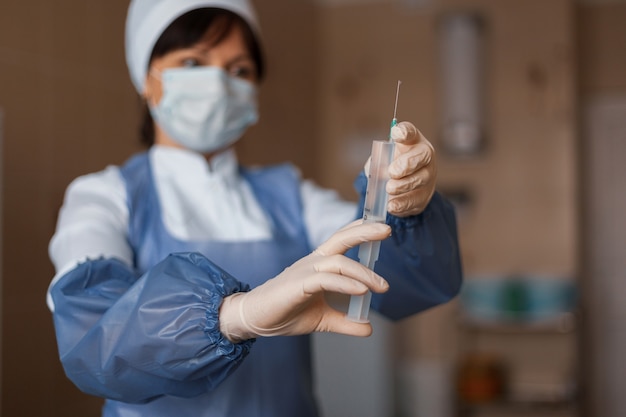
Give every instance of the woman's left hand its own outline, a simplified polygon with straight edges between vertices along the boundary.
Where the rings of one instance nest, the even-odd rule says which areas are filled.
[[[435,150],[431,144],[412,123],[404,121],[399,123],[391,129],[391,139],[396,142],[394,159],[389,168],[390,178],[385,189],[389,195],[388,206],[388,212],[399,217],[405,217],[421,213],[426,207],[434,194],[437,172]]]

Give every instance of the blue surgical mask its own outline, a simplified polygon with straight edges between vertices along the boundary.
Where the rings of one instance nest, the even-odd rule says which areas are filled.
[[[172,139],[189,149],[203,153],[209,153],[223,148],[237,141],[244,133],[249,126],[257,122],[258,118],[256,86],[250,82],[230,76],[220,67],[207,67],[181,68],[165,69],[161,75],[163,95],[157,106],[149,106],[152,116]]]

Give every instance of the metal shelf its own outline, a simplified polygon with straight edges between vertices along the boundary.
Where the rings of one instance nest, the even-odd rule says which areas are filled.
[[[509,333],[573,333],[576,329],[576,314],[572,312],[562,312],[549,317],[538,319],[480,319],[461,314],[460,313],[458,322],[461,327],[466,330],[480,332]]]
[[[575,401],[518,401],[506,399],[482,404],[463,404],[458,407],[457,415],[461,417],[504,416],[508,417],[521,416],[567,416],[575,417],[579,415],[579,409]]]

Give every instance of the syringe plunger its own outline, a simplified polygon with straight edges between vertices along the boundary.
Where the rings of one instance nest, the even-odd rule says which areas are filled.
[[[394,150],[394,141],[373,141],[370,166],[364,206],[363,221],[368,222],[386,223],[388,197],[386,191],[386,184],[389,179],[388,168],[393,158]],[[351,296],[348,311],[348,318],[360,322],[367,322],[371,297],[370,291],[362,296]],[[381,242],[376,241],[362,243],[359,248],[358,257],[361,264],[373,270],[379,254]]]

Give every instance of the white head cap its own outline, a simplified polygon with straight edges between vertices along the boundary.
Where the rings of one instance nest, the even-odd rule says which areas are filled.
[[[133,84],[139,93],[143,92],[148,63],[153,47],[162,33],[175,19],[192,10],[205,7],[226,9],[242,17],[251,27],[258,37],[260,30],[255,10],[249,0],[132,0],[129,9],[126,22],[126,34],[125,41],[126,59]]]

